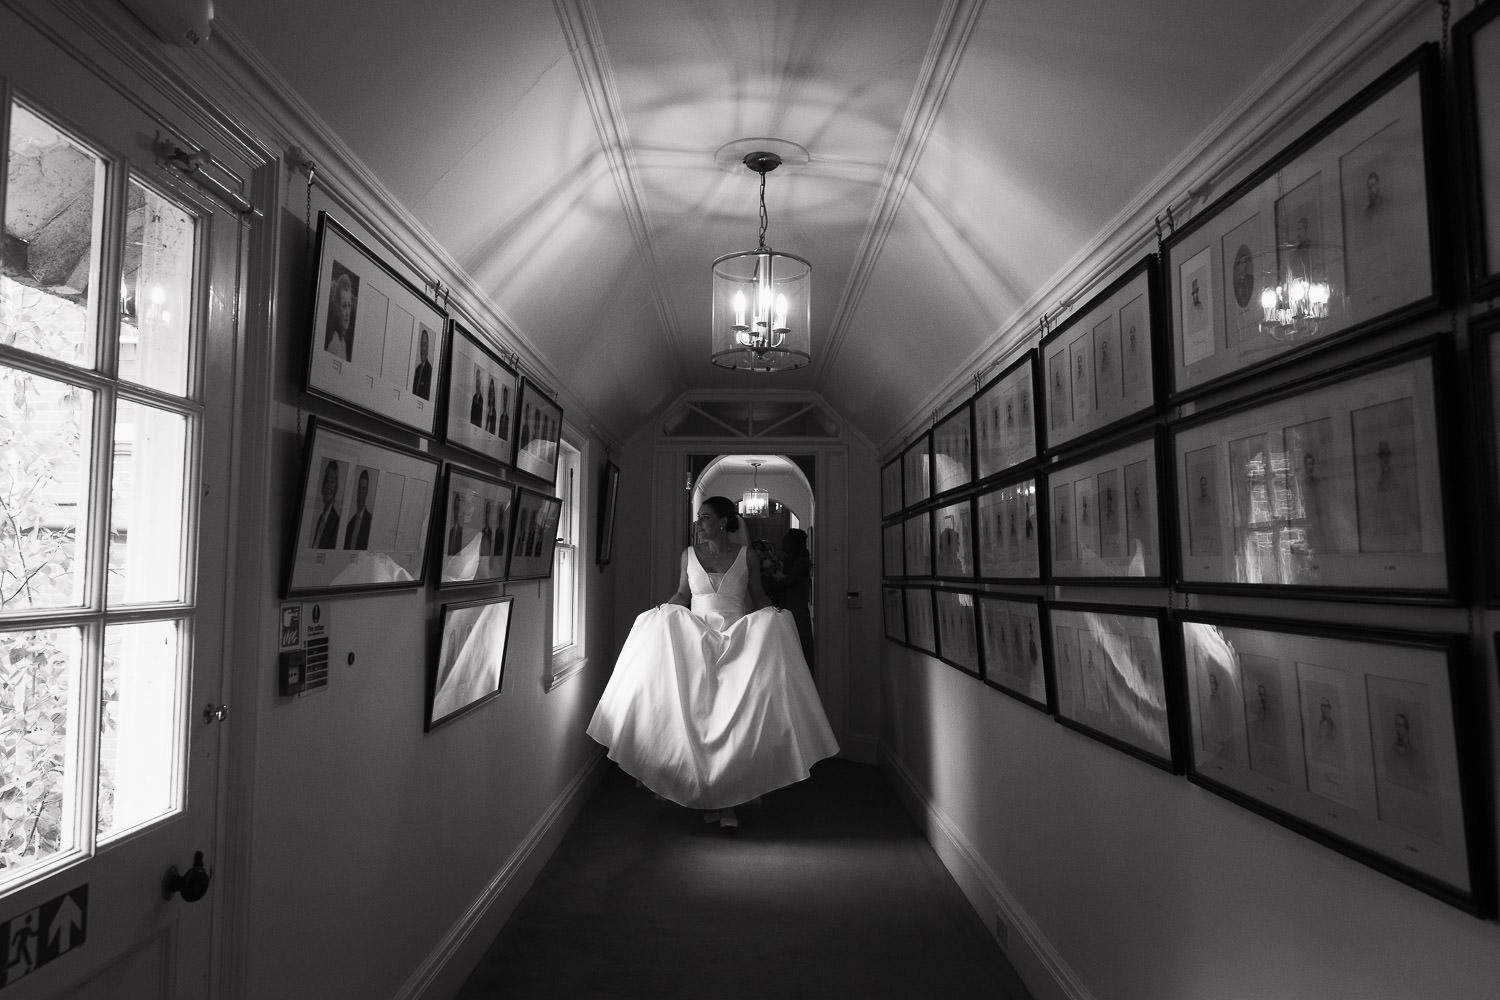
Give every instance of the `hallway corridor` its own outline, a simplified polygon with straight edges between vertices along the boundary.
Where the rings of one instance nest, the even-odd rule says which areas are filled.
[[[810,779],[767,796],[762,806],[740,810],[743,825],[733,834],[702,823],[700,814],[654,798],[612,765],[557,851],[459,994],[460,1000],[635,1000],[787,998],[925,998],[1029,1000],[1029,995],[994,941],[875,768],[835,759],[817,764]]]

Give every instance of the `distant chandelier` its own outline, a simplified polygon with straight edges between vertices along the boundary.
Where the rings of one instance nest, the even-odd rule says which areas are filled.
[[[758,462],[751,462],[754,469],[754,484],[752,488],[744,491],[742,495],[741,510],[741,516],[747,518],[758,518],[766,516],[770,508],[770,497],[768,492],[758,486],[758,470],[762,463]]]
[[[765,201],[766,174],[783,163],[781,156],[772,152],[751,152],[741,160],[747,168],[760,174],[760,216],[759,241],[756,249],[721,256],[713,262],[713,313],[712,362],[721,367],[763,372],[790,371],[810,363],[810,306],[811,264],[801,257],[772,250],[766,243],[768,218]]]

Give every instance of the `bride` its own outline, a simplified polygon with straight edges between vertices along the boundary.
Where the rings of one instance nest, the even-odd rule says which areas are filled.
[[[609,749],[608,756],[654,793],[685,806],[709,810],[704,819],[730,829],[739,824],[733,808],[807,777],[812,764],[839,751],[815,689],[790,613],[774,609],[762,591],[759,560],[752,550],[729,539],[740,523],[734,503],[725,497],[706,498],[695,519],[694,544],[683,551],[678,589],[663,605],[638,615],[586,732]]]

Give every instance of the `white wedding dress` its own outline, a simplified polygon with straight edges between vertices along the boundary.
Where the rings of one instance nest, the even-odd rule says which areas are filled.
[[[743,547],[728,571],[721,575],[708,574],[691,548],[687,560],[692,609],[670,604],[638,615],[586,732],[609,749],[608,756],[653,792],[685,806],[710,810],[732,807],[808,777],[811,765],[839,750],[819,700],[790,613],[769,607],[747,614],[748,572]]]

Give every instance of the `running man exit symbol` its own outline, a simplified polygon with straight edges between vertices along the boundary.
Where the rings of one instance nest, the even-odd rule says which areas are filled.
[[[8,986],[85,942],[87,929],[88,885],[84,884],[0,925],[4,943],[4,966],[0,981],[0,988]]]

